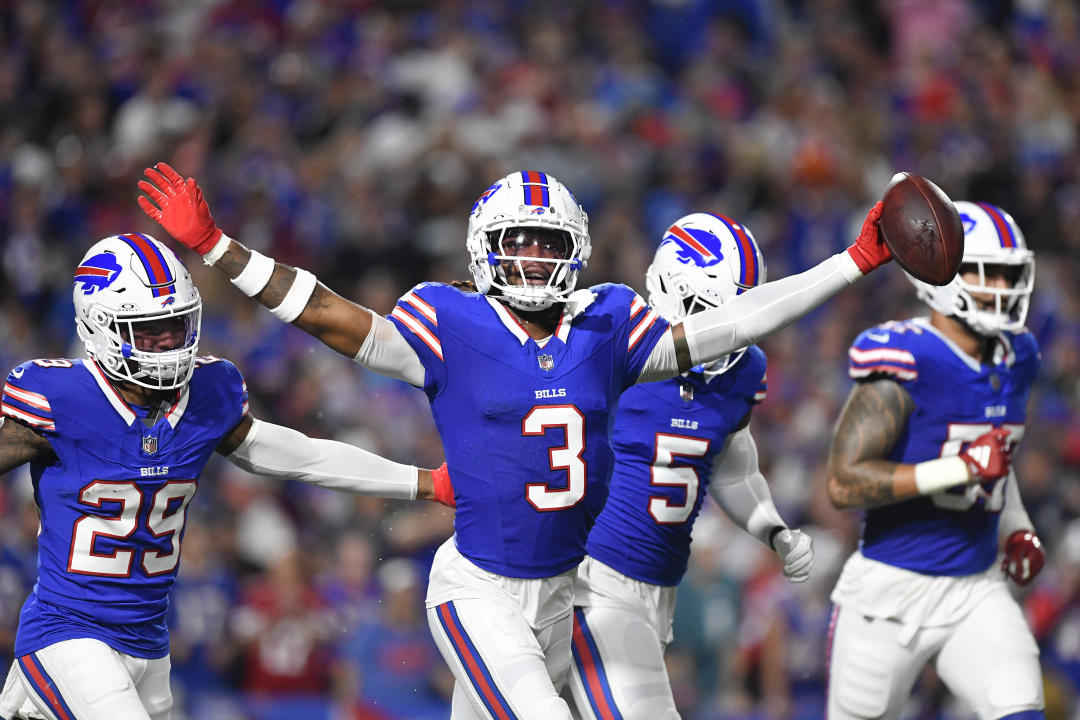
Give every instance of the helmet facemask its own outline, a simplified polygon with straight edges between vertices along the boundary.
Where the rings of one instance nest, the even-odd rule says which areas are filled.
[[[473,278],[479,292],[502,297],[515,309],[526,312],[544,310],[559,302],[565,302],[574,291],[580,271],[584,268],[591,252],[586,215],[568,190],[554,178],[539,172],[520,172],[509,175],[491,186],[475,203],[470,217],[467,244]],[[540,265],[551,265],[550,272],[541,277]]]
[[[103,239],[90,249],[76,270],[73,295],[77,332],[88,353],[111,378],[154,390],[172,390],[185,386],[194,372],[202,314],[201,299],[185,267],[172,251],[149,236],[134,233]]]
[[[908,276],[916,288],[918,297],[939,313],[956,318],[978,335],[991,338],[1004,331],[1017,332],[1024,328],[1034,285],[1035,261],[1033,252],[1027,248],[1023,234],[1008,213],[991,204],[957,201],[956,206],[965,230],[965,246],[960,272],[945,286],[932,286]],[[1008,280],[1005,288],[990,280],[997,275],[1005,275]],[[965,280],[964,275],[977,274],[977,279]]]

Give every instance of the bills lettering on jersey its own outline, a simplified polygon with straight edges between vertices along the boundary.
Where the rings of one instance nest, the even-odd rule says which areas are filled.
[[[619,401],[612,438],[615,460],[608,498],[590,534],[587,547],[589,556],[629,577],[654,585],[677,586],[685,572],[690,551],[692,525],[700,510],[710,479],[713,462],[730,434],[736,431],[747,414],[764,398],[765,354],[753,345],[728,371],[715,376],[693,371],[674,379],[637,385],[624,392]],[[693,388],[691,393],[682,392],[687,387]]]
[[[631,289],[617,284],[591,287],[592,302],[567,304],[555,330],[541,349],[503,304],[487,296],[436,283],[423,283],[402,297],[389,317],[425,366],[425,387],[459,497],[455,518],[456,549],[480,568],[510,577],[550,577],[574,568],[584,556],[588,528],[604,504],[610,467],[609,417],[621,393],[635,383],[650,352],[669,327]]]
[[[3,413],[29,424],[46,437],[60,461],[47,465],[32,463],[30,469],[41,511],[37,583],[22,609],[14,654],[25,655],[53,643],[77,637],[93,637],[122,652],[145,658],[163,657],[168,651],[168,634],[165,620],[169,592],[179,567],[180,547],[187,507],[197,488],[197,479],[223,437],[238,424],[246,412],[247,393],[240,373],[229,362],[199,363],[190,381],[148,431],[143,421],[151,411],[127,405],[93,360],[41,360],[21,365],[9,374],[3,393]],[[146,466],[147,437],[153,437],[156,466]]]
[[[1012,446],[1023,436],[1028,400],[1040,363],[1037,342],[1029,332],[1003,333],[997,338],[1002,348],[990,363],[982,363],[962,351],[922,317],[901,323],[890,323],[861,333],[849,350],[849,374],[856,380],[887,378],[899,383],[910,395],[915,405],[899,442],[887,459],[901,463],[915,463],[958,454],[979,436],[997,426],[1009,429]],[[996,561],[999,514],[1003,505],[1007,477],[993,482],[959,487],[896,504],[866,510],[861,551],[866,557],[902,568],[931,575],[958,576],[981,572]],[[885,343],[874,337],[884,332],[890,336]]]

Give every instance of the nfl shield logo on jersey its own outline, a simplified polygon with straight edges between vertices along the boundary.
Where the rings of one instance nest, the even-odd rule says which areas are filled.
[[[142,450],[145,454],[150,455],[155,454],[158,449],[158,438],[155,436],[145,436],[142,440]]]
[[[538,363],[540,368],[545,371],[548,371],[552,369],[554,365],[554,359],[552,355],[548,354],[543,354],[538,356]]]

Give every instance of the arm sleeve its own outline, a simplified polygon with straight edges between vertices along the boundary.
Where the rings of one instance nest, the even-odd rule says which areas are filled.
[[[385,318],[370,310],[372,317],[372,327],[354,360],[365,368],[384,375],[407,382],[417,387],[424,386],[425,369],[419,357],[394,324]]]
[[[690,315],[682,322],[693,365],[708,362],[738,349],[755,343],[763,337],[795,321],[862,276],[847,251],[835,255],[807,271],[753,288],[719,307]]]
[[[709,487],[709,493],[726,514],[741,528],[768,545],[770,531],[776,527],[787,527],[776,508],[766,481],[759,469],[756,444],[748,428],[743,428],[730,436],[727,443],[714,462]]]
[[[331,440],[314,439],[292,429],[253,419],[253,423],[245,439],[236,450],[227,457],[232,463],[249,472],[271,477],[298,480],[329,489],[363,495],[399,499],[415,499],[417,490],[418,471],[416,467],[396,463],[351,445]]]
[[[1006,538],[1017,530],[1033,530],[1033,524],[1024,506],[1019,492],[1017,476],[1014,469],[1010,468],[1006,483],[1004,504],[999,522],[999,536]]]

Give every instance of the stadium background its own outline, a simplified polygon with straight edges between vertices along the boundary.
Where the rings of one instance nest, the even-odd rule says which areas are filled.
[[[1044,363],[1018,465],[1026,505],[1048,549],[1048,566],[1023,599],[1043,650],[1050,718],[1075,717],[1080,679],[1080,273],[1080,14],[1069,0],[714,0],[609,0],[605,2],[284,0],[133,0],[125,2],[14,0],[0,5],[0,367],[37,357],[77,356],[70,295],[72,268],[93,240],[130,229],[165,237],[135,206],[135,182],[145,165],[164,159],[200,181],[221,227],[252,248],[313,270],[329,287],[383,313],[414,282],[467,277],[464,232],[470,203],[494,179],[522,167],[550,172],[573,189],[590,214],[594,251],[585,282],[621,281],[643,292],[643,272],[667,222],[692,210],[718,211],[747,222],[763,247],[772,279],[798,271],[845,247],[896,169],[924,174],[956,198],[995,202],[1014,215],[1039,259],[1029,326],[1042,343]],[[450,531],[451,513],[440,508],[347,497],[252,477],[217,459],[204,474],[190,517],[172,611],[175,718],[446,718],[449,678],[428,635],[421,608],[426,567],[433,549]],[[698,524],[692,568],[680,591],[669,672],[685,719],[821,717],[828,591],[858,532],[858,514],[833,512],[825,496],[823,470],[830,430],[850,386],[845,370],[847,344],[867,325],[922,312],[901,272],[889,266],[767,342],[769,397],[753,420],[764,468],[783,516],[816,536],[815,577],[803,587],[786,584],[769,554],[709,507]],[[396,459],[434,468],[443,455],[422,393],[365,372],[276,320],[185,253],[205,301],[203,353],[227,356],[245,372],[257,416],[361,445]],[[36,518],[25,468],[0,481],[0,659],[9,656],[20,605],[33,583]],[[964,718],[928,672],[910,706],[913,718]]]

